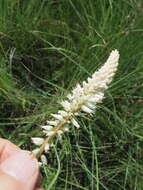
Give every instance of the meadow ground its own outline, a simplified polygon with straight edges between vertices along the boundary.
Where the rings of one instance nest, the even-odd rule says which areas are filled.
[[[86,79],[89,76],[104,63],[112,49],[118,49],[120,53],[120,62],[117,73],[106,94],[106,98],[99,106],[93,118],[88,116],[84,118],[79,118],[79,122],[81,127],[78,131],[71,126],[70,133],[64,135],[62,143],[56,141],[56,148],[50,151],[48,155],[48,165],[41,168],[41,172],[43,176],[43,188],[50,190],[143,190],[143,71],[143,0],[52,0],[1,0],[0,3],[0,136],[11,141],[24,149],[32,150],[33,146],[30,139],[33,136],[42,135],[39,125],[44,124],[45,120],[50,117],[50,113],[55,113],[60,106],[56,103],[63,98],[74,87],[76,83]]]

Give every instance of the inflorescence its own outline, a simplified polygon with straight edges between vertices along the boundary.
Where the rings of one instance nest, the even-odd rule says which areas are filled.
[[[50,114],[53,118],[53,120],[47,121],[47,125],[41,126],[43,132],[46,136],[46,138],[38,137],[33,137],[32,140],[35,145],[39,146],[40,147],[34,150],[33,151],[33,155],[34,153],[36,158],[37,158],[41,157],[42,162],[46,164],[46,158],[43,153],[47,153],[49,150],[53,145],[53,141],[56,137],[60,139],[62,138],[62,134],[69,131],[69,127],[67,126],[71,123],[72,124],[77,128],[81,127],[80,126],[76,119],[76,116],[80,116],[82,112],[92,115],[95,111],[98,103],[101,103],[104,97],[104,93],[106,89],[107,91],[108,86],[107,86],[112,80],[113,76],[114,76],[117,69],[119,58],[119,53],[117,50],[113,50],[105,63],[99,70],[92,74],[92,77],[88,77],[87,81],[83,81],[82,85],[78,84],[76,86],[72,91],[70,94],[68,94],[65,101],[61,101],[60,103],[63,108],[63,109],[58,111],[57,114]]]

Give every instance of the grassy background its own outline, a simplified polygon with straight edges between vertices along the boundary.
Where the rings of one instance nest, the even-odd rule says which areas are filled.
[[[39,125],[44,123],[49,116],[51,112],[55,113],[59,106],[57,102],[61,99],[73,88],[76,83],[85,79],[97,69],[105,61],[112,49],[118,49],[120,52],[120,64],[115,78],[106,94],[106,98],[103,103],[98,109],[93,118],[88,117],[79,119],[81,126],[79,131],[75,130],[71,125],[71,132],[64,135],[63,142],[56,142],[56,148],[50,151],[48,155],[48,166],[43,166],[41,170],[43,177],[43,188],[50,190],[143,190],[143,76],[143,0],[51,0],[0,0],[0,115],[0,136],[4,138],[8,139],[24,149],[32,150],[33,146],[29,137],[41,134]]]

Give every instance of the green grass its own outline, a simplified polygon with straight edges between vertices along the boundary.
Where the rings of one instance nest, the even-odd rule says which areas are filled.
[[[93,118],[88,117],[79,119],[81,127],[78,131],[72,128],[70,133],[64,135],[63,142],[56,142],[56,148],[50,151],[48,155],[48,165],[41,168],[43,179],[43,188],[50,190],[143,190],[143,81],[143,5],[142,0],[59,0],[24,0],[0,0],[0,111],[1,115],[0,120],[0,136],[9,140],[25,149],[32,150],[33,146],[29,137],[39,135],[40,131],[39,125],[43,123],[49,117],[51,112],[54,113],[59,109],[58,100],[62,99],[74,86],[78,82],[82,81],[92,74],[105,61],[112,49],[118,49],[120,52],[120,64],[115,78],[106,94],[106,98],[102,104],[100,104]]]

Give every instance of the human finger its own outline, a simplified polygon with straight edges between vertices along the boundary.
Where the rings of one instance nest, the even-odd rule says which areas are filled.
[[[20,148],[9,141],[4,139],[0,138],[0,164],[6,159],[12,155],[16,153],[21,150]]]
[[[0,184],[0,187],[4,189],[11,190],[13,190],[14,189],[10,189],[10,185],[11,187],[15,187],[19,186],[21,190],[34,190],[36,187],[37,182],[39,174],[39,172],[38,163],[36,159],[31,156],[28,152],[22,151],[20,151],[15,154],[11,156],[2,162],[0,166],[0,176],[1,176],[5,176],[2,178],[0,177],[0,182],[2,185]],[[10,180],[9,181],[9,183],[7,183],[6,179]],[[5,174],[6,175],[1,175],[1,174]],[[16,187],[14,190],[17,190]],[[18,185],[21,184],[20,186]],[[5,188],[6,187],[8,188]]]

